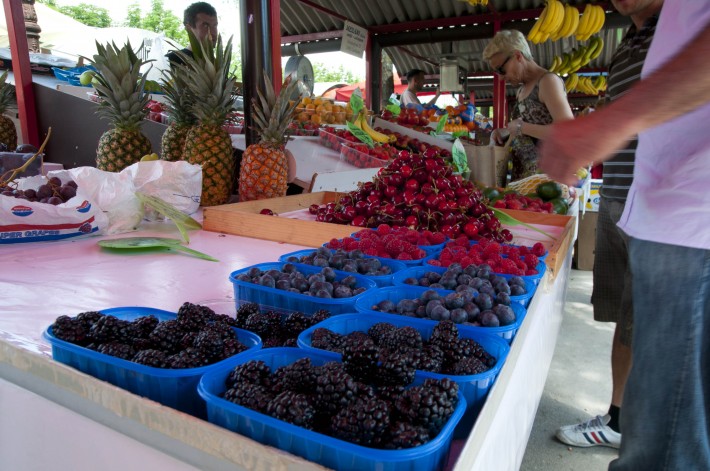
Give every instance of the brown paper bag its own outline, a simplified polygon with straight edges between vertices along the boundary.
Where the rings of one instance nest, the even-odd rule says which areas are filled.
[[[510,158],[510,144],[512,139],[510,137],[504,146],[475,146],[474,152],[468,157],[468,164],[471,171],[470,180],[489,187],[494,186],[503,188],[506,184],[508,165]]]

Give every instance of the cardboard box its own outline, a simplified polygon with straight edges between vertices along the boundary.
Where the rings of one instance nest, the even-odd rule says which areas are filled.
[[[592,179],[591,182],[589,194],[585,203],[586,211],[597,212],[599,211],[600,191],[603,179]]]
[[[573,264],[577,269],[582,270],[589,271],[593,269],[595,248],[596,232],[598,213],[589,210],[583,216],[580,212],[579,221],[578,237],[575,243],[575,251],[573,259]]]

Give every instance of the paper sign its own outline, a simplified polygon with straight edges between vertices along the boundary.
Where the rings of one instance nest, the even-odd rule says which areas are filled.
[[[465,148],[458,137],[454,142],[452,148],[452,156],[453,162],[458,172],[462,174],[468,171],[467,158]]]
[[[344,21],[343,36],[341,44],[341,52],[343,52],[357,57],[362,59],[365,49],[368,31],[366,29],[359,26],[348,21]]]

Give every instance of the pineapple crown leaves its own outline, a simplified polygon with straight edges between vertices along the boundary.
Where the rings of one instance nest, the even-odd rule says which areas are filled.
[[[174,64],[168,69],[162,71],[163,81],[161,87],[165,95],[167,104],[166,110],[169,115],[177,125],[185,125],[190,126],[195,124],[197,120],[192,110],[194,102],[194,96],[191,94],[186,81],[186,76],[189,72],[188,68],[183,65]]]
[[[3,114],[5,111],[13,101],[15,96],[15,91],[12,85],[6,82],[8,73],[6,70],[0,77],[0,114]]]
[[[192,32],[188,30],[192,51],[192,57],[180,51],[175,51],[183,61],[189,72],[185,74],[186,85],[194,99],[192,106],[192,110],[201,124],[213,126],[222,126],[229,112],[233,110],[234,100],[232,93],[235,79],[229,75],[232,51],[232,37],[224,45],[221,35],[218,36],[214,45],[209,36],[199,42]]]
[[[255,124],[254,128],[261,137],[261,141],[277,147],[283,146],[289,138],[288,127],[293,117],[298,102],[289,103],[289,99],[298,88],[299,81],[293,79],[291,75],[287,76],[282,85],[280,92],[276,95],[273,84],[264,70],[264,90],[257,90],[257,97],[252,98],[253,111],[252,118]]]
[[[140,70],[143,65],[149,62],[140,60],[128,41],[123,47],[119,47],[114,43],[109,43],[105,45],[96,42],[97,52],[92,59],[86,59],[97,69],[95,88],[97,92],[103,99],[98,110],[98,115],[111,121],[118,130],[137,131],[147,113],[146,106],[149,100],[149,96],[145,91],[146,74],[141,75]]]

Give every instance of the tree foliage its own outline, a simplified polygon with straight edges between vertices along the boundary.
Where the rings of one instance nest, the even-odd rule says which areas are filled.
[[[164,33],[166,37],[183,46],[188,45],[188,37],[181,20],[175,14],[170,11],[165,9],[163,0],[152,0],[151,5],[151,9],[143,16],[142,12],[138,4],[132,4],[128,6],[127,15],[125,25],[131,27],[144,29],[160,33]]]
[[[313,62],[312,65],[314,73],[314,82],[335,82],[351,84],[363,81],[365,78],[355,75],[352,71],[347,70],[341,63],[337,68],[326,64],[325,63]]]
[[[56,0],[39,0],[39,3],[45,4],[49,7],[82,23],[88,26],[103,28],[112,26],[111,18],[108,10],[97,6],[84,3],[71,6],[61,6],[57,5]]]

